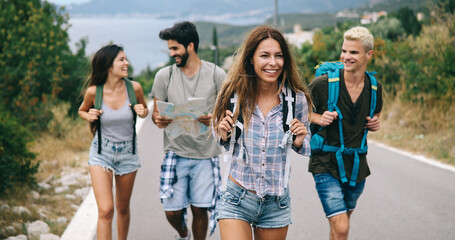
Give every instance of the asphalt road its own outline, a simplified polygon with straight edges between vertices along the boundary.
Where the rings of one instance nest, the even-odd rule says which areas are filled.
[[[364,193],[359,200],[356,210],[352,216],[351,224],[350,239],[386,240],[433,239],[455,239],[455,172],[428,165],[384,148],[380,147],[371,143],[368,157],[372,175],[368,177]],[[162,205],[159,198],[159,179],[160,165],[164,155],[162,147],[162,137],[163,131],[157,128],[149,117],[144,123],[138,135],[138,146],[142,166],[138,173],[135,184],[131,204],[131,222],[129,234],[129,239],[135,240],[166,239],[174,239],[176,233],[167,222]],[[329,231],[329,226],[324,214],[316,192],[311,174],[307,170],[308,158],[293,154],[290,187],[292,203],[292,212],[293,224],[290,226],[287,239],[294,240],[306,239],[317,240],[328,239]],[[220,239],[218,227],[216,233],[209,239]],[[113,235],[116,240],[115,222]],[[189,219],[191,224],[191,213]]]

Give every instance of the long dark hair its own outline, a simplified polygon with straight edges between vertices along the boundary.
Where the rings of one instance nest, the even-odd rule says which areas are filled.
[[[124,51],[123,47],[114,44],[103,47],[96,52],[91,62],[91,69],[89,74],[85,82],[83,95],[89,87],[92,86],[104,85],[107,79],[109,70],[112,66],[114,61],[116,57],[120,51]],[[93,135],[97,131],[97,126],[96,122],[90,122],[90,128]]]

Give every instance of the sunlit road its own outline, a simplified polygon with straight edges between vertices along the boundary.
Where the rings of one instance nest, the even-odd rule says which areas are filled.
[[[360,199],[356,210],[352,216],[350,239],[368,240],[411,239],[455,239],[455,173],[450,171],[437,168],[408,158],[401,155],[370,144],[369,159],[372,175],[367,178],[367,184],[364,193]],[[158,193],[160,165],[164,154],[162,150],[162,131],[155,126],[150,119],[146,120],[139,133],[139,149],[142,167],[138,173],[133,193],[131,205],[131,222],[129,238],[133,240],[166,239],[173,239],[176,233],[167,222]],[[292,154],[291,188],[293,224],[289,227],[288,240],[300,239],[323,240],[328,239],[329,227],[316,193],[311,174],[307,172],[308,158]],[[210,239],[220,239],[218,230]]]

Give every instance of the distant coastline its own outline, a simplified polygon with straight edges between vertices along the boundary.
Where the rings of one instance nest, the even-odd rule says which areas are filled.
[[[171,27],[175,22],[183,20],[198,21],[206,19],[180,19],[174,18],[170,15],[157,17],[150,15],[119,15],[114,16],[104,15],[90,16],[92,17],[71,16],[69,23],[71,26],[68,31],[70,41],[69,46],[74,52],[77,48],[77,43],[83,38],[88,40],[86,47],[86,54],[90,56],[103,46],[109,43],[114,43],[122,45],[133,69],[134,74],[138,74],[148,66],[153,69],[162,65],[169,60],[167,45],[158,36],[159,31],[167,27]],[[243,29],[242,25],[260,24],[266,19],[253,19],[249,18],[227,19],[217,18],[213,17],[211,22],[215,25],[219,24],[215,21],[220,21],[223,26],[229,23],[229,28],[238,29]],[[201,41],[208,42],[203,39],[211,38],[212,28],[208,29],[201,29],[200,33]]]

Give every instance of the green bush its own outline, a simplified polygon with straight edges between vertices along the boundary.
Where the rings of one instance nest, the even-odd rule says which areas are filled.
[[[29,151],[27,147],[28,144],[32,139],[29,131],[19,123],[17,119],[11,116],[4,109],[0,109],[0,190],[1,197],[15,186],[13,185],[22,184],[31,186],[37,183],[34,174],[38,172],[39,163],[34,163],[31,161],[35,159],[35,154]]]

